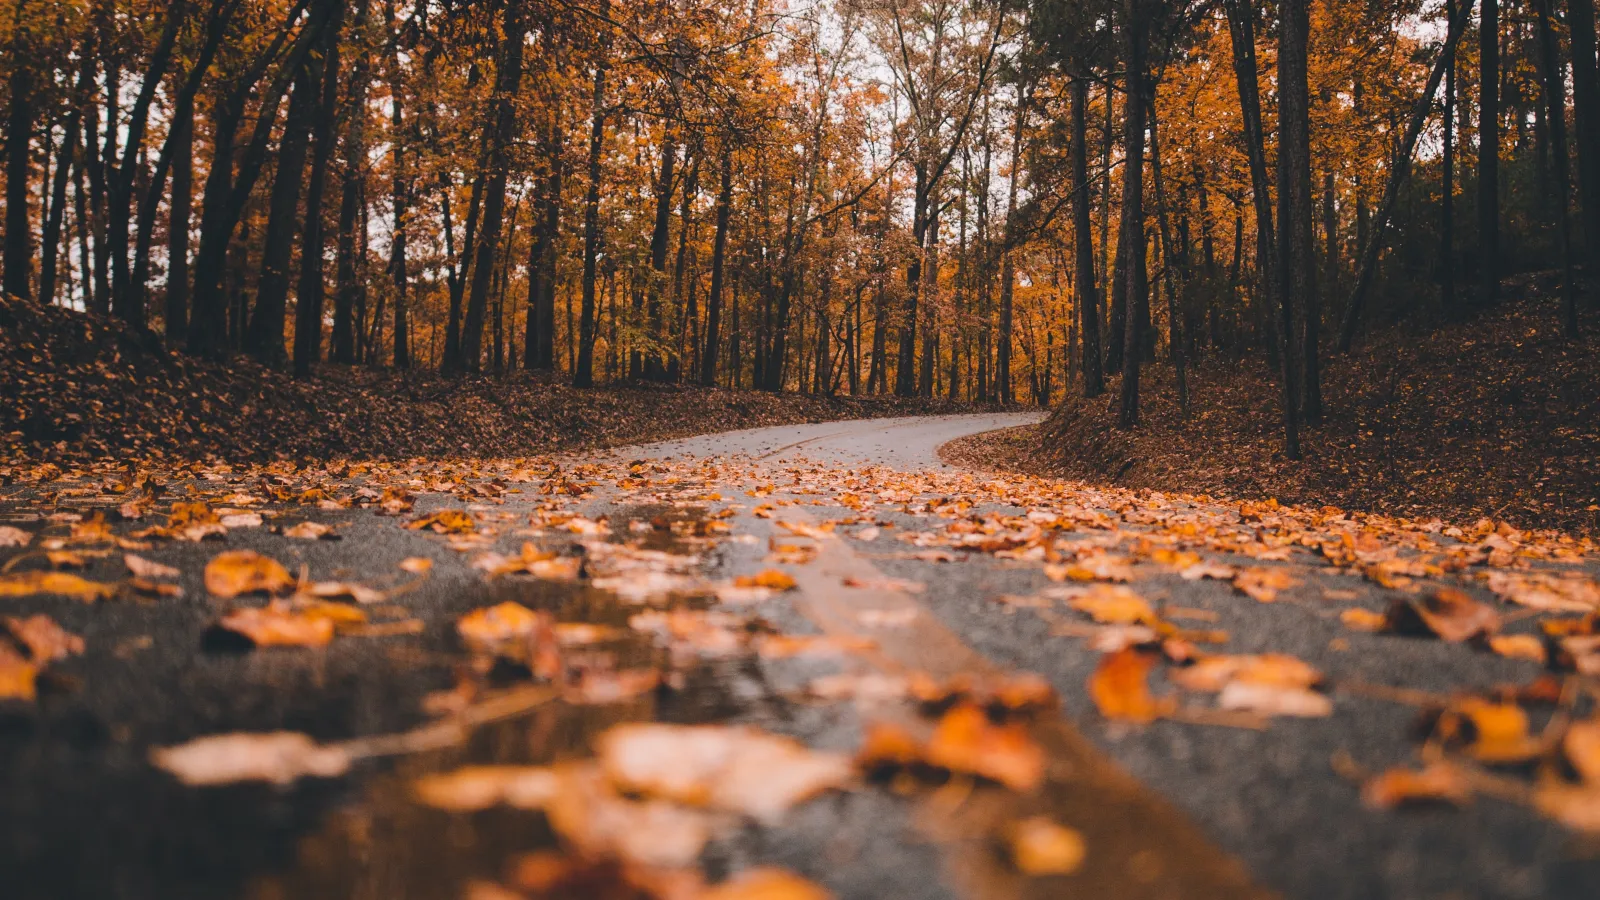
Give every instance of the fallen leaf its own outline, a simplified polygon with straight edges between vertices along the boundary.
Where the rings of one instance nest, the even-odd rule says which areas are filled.
[[[1500,571],[1487,573],[1486,580],[1489,589],[1508,601],[1534,609],[1561,612],[1592,612],[1600,609],[1600,584],[1576,574],[1560,577],[1543,573],[1522,574]]]
[[[1279,591],[1295,587],[1299,582],[1290,573],[1288,569],[1272,567],[1253,567],[1240,570],[1235,574],[1232,582],[1235,588],[1261,603],[1275,602]]]
[[[6,642],[0,642],[0,700],[10,699],[26,701],[34,701],[36,694],[36,680],[38,668],[18,653]]]
[[[1406,803],[1435,801],[1464,806],[1471,801],[1473,794],[1470,783],[1459,765],[1444,760],[1431,763],[1420,770],[1394,768],[1367,780],[1362,787],[1362,801],[1370,807],[1381,809],[1392,808]]]
[[[552,828],[569,844],[586,856],[618,859],[635,864],[676,868],[694,864],[711,836],[712,822],[704,812],[659,799],[634,800],[619,795],[596,766],[563,766],[554,794],[546,804],[546,815]]]
[[[85,646],[83,639],[62,629],[56,622],[46,615],[35,615],[25,619],[8,616],[0,620],[13,637],[28,651],[34,664],[41,665],[84,652]]]
[[[126,554],[123,559],[126,567],[130,574],[136,577],[157,580],[178,578],[181,573],[177,568],[158,563],[133,554]]]
[[[764,588],[774,591],[785,591],[793,589],[797,586],[796,579],[782,570],[767,568],[753,576],[738,576],[734,581],[735,586],[749,588]]]
[[[1155,661],[1153,657],[1132,649],[1123,649],[1102,656],[1097,668],[1088,681],[1088,692],[1101,714],[1108,719],[1145,723],[1175,711],[1176,703],[1173,698],[1154,699],[1150,693],[1147,679]]]
[[[285,537],[302,540],[337,540],[339,537],[334,528],[324,524],[307,520],[285,528],[280,533]]]
[[[1541,663],[1546,661],[1547,655],[1544,642],[1534,635],[1516,635],[1496,636],[1488,639],[1488,646],[1495,653],[1504,657],[1526,659]]]
[[[1031,876],[1070,874],[1081,865],[1086,854],[1086,847],[1082,834],[1074,829],[1063,826],[1045,816],[1033,816],[1014,823],[1007,829],[1010,854],[1013,862],[1020,871]]]
[[[1053,581],[1109,581],[1124,582],[1132,580],[1134,576],[1132,566],[1126,558],[1105,554],[1088,554],[1080,556],[1075,562],[1063,564],[1049,564],[1044,567],[1045,575]]]
[[[204,572],[204,579],[207,590],[213,595],[223,599],[230,599],[246,593],[259,592],[271,594],[281,593],[293,587],[295,582],[285,567],[271,558],[250,550],[238,550],[221,553],[208,562]]]
[[[1571,723],[1562,741],[1562,750],[1567,760],[1583,781],[1592,786],[1600,786],[1600,718]]]
[[[75,575],[60,572],[31,570],[0,576],[0,597],[17,597],[38,594],[57,594],[71,597],[87,603],[113,596],[116,592],[116,585],[89,581]]]
[[[422,557],[408,557],[399,562],[399,568],[407,572],[414,574],[422,574],[430,571],[434,562],[430,559]]]
[[[1044,778],[1045,759],[1043,751],[1019,723],[996,725],[976,706],[964,704],[953,708],[941,718],[926,746],[925,759],[929,764],[951,771],[978,775],[1020,791],[1032,791]]]
[[[1096,584],[1086,592],[1068,599],[1068,606],[1075,610],[1086,613],[1097,622],[1105,624],[1156,624],[1159,620],[1155,612],[1146,600],[1130,589],[1120,585]]]
[[[11,526],[0,526],[0,548],[25,547],[31,542],[32,536],[29,532]]]
[[[742,872],[725,882],[710,888],[700,895],[699,900],[828,900],[832,895],[826,890],[812,882],[781,869],[762,867]]]
[[[406,524],[407,529],[416,530],[428,529],[440,534],[468,534],[477,531],[477,520],[468,512],[457,509],[444,509],[421,517]]]
[[[237,609],[218,620],[217,627],[246,637],[255,647],[285,646],[320,647],[331,643],[335,630],[335,623],[333,617],[300,610],[294,610],[275,602],[266,607]]]
[[[1218,708],[1252,712],[1269,716],[1326,717],[1332,714],[1332,703],[1327,696],[1309,689],[1286,685],[1231,680],[1218,695]]]
[[[567,685],[562,695],[568,703],[580,705],[602,705],[626,701],[655,690],[661,681],[660,672],[654,669],[631,669],[619,671],[585,671],[576,683]]]
[[[1533,758],[1543,752],[1544,744],[1529,735],[1529,720],[1526,712],[1516,704],[1494,702],[1475,697],[1465,697],[1455,701],[1441,713],[1435,725],[1435,733],[1446,742],[1462,747],[1466,753],[1481,762],[1494,763],[1518,762]]]
[[[1323,677],[1318,670],[1298,658],[1284,654],[1212,655],[1199,658],[1189,666],[1173,668],[1168,671],[1169,680],[1187,690],[1210,692],[1218,692],[1235,681],[1294,688],[1308,688],[1319,683]]]
[[[1543,814],[1574,830],[1600,834],[1600,789],[1592,785],[1574,786],[1556,782],[1547,782],[1536,786],[1533,795],[1534,806]]]
[[[151,750],[151,762],[191,787],[220,785],[246,781],[264,781],[285,786],[304,776],[334,777],[344,774],[351,764],[348,754],[338,747],[320,745],[303,733],[280,731],[265,733],[232,733],[202,737],[181,745]]]
[[[513,601],[506,601],[494,606],[474,610],[461,617],[457,622],[458,634],[469,644],[484,646],[530,636],[546,618]]]
[[[1447,587],[1440,587],[1421,598],[1397,598],[1392,604],[1387,614],[1389,629],[1404,634],[1432,634],[1447,642],[1458,643],[1475,637],[1492,635],[1500,629],[1501,617],[1490,607],[1473,599],[1462,591]]]
[[[1359,608],[1353,608],[1342,611],[1339,618],[1345,625],[1353,630],[1368,632],[1381,632],[1388,628],[1389,620],[1386,614]]]
[[[559,784],[559,775],[549,767],[497,765],[467,766],[450,772],[425,775],[412,783],[413,795],[424,804],[457,812],[476,811],[502,804],[521,809],[543,809],[554,797]]]
[[[848,758],[836,754],[812,751],[795,740],[745,727],[634,723],[615,726],[600,736],[595,747],[605,775],[620,789],[687,804],[735,812],[768,822],[775,819],[794,805],[824,791],[846,785],[852,772]]]

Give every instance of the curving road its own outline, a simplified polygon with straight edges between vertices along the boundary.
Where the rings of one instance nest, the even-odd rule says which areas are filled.
[[[886,418],[760,428],[706,435],[617,450],[618,454],[657,457],[695,457],[744,455],[775,462],[801,459],[841,466],[878,465],[902,469],[951,470],[937,457],[936,449],[946,442],[976,433],[1036,423],[1046,417],[1042,411]]]

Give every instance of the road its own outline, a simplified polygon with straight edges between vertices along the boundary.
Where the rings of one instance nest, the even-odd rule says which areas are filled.
[[[998,679],[1019,671],[1042,675],[1061,699],[1024,721],[1028,741],[1045,759],[1041,783],[1011,790],[957,774],[946,785],[868,782],[800,805],[781,818],[718,829],[698,861],[712,880],[759,865],[782,865],[842,897],[1281,896],[1302,897],[1600,897],[1600,858],[1582,836],[1507,796],[1530,769],[1489,767],[1472,803],[1394,810],[1363,806],[1357,774],[1416,764],[1419,708],[1463,690],[1530,682],[1541,667],[1440,640],[1353,631],[1339,617],[1347,608],[1378,610],[1444,574],[1375,581],[1272,540],[1313,527],[1270,511],[1242,523],[1237,508],[965,474],[938,463],[936,447],[959,436],[1030,420],[1025,414],[832,423],[736,432],[621,450],[582,460],[439,463],[295,474],[223,471],[170,474],[169,493],[263,510],[267,525],[329,524],[341,540],[295,540],[256,526],[229,527],[220,543],[128,538],[153,520],[115,524],[117,537],[151,544],[137,553],[178,570],[184,597],[83,603],[44,593],[0,598],[0,614],[49,616],[85,640],[85,653],[45,667],[35,702],[0,702],[0,879],[19,897],[456,897],[471,883],[506,880],[515,854],[555,844],[544,814],[510,808],[454,813],[417,802],[416,778],[465,766],[587,761],[600,735],[619,722],[733,723],[793,737],[814,750],[854,754],[875,722],[925,729],[932,723],[904,702],[828,701],[810,695],[826,675]],[[150,764],[151,751],[219,733],[295,731],[328,746],[370,746],[372,736],[418,734],[436,719],[441,691],[487,698],[528,683],[529,670],[470,653],[456,633],[461,615],[505,600],[625,633],[598,653],[563,651],[562,679],[632,665],[669,671],[661,688],[608,704],[567,697],[484,721],[459,740],[359,756],[345,775],[275,784],[188,787]],[[1084,688],[1127,628],[1095,625],[1065,605],[1045,567],[1056,556],[1094,570],[1065,577],[1092,585],[1122,579],[1183,634],[1210,633],[1206,652],[1288,654],[1321,671],[1325,717],[1231,715],[1187,692],[1149,723],[1108,717]],[[201,574],[222,549],[254,549],[318,580],[337,579],[382,589],[380,609],[414,627],[390,636],[340,635],[324,648],[242,648],[218,639],[219,602]],[[584,524],[605,517],[611,541],[700,558],[686,577],[708,586],[777,566],[797,582],[772,598],[705,609],[705,595],[630,602],[627,591],[651,583],[639,570],[613,581],[484,576],[483,553],[511,554],[526,541],[569,554]],[[117,498],[72,476],[48,489],[13,485],[0,502],[0,521],[29,533],[36,547]],[[1074,874],[1025,878],[1002,850],[1011,822],[1040,814],[1081,834],[1086,853]],[[1191,560],[1159,555],[1152,545],[1223,567],[1293,573],[1268,603],[1219,578],[1183,578]],[[1424,532],[1367,523],[1372,559],[1455,545]],[[401,526],[441,509],[466,509],[477,519],[473,534],[444,536]],[[99,558],[91,536],[63,540],[89,548],[81,576],[108,584],[121,577],[121,549]],[[263,497],[269,484],[354,500],[343,510]],[[640,609],[678,610],[696,629],[641,634]],[[398,486],[415,496],[415,508],[390,516],[359,506]],[[1054,516],[1057,540],[1019,535]],[[409,557],[433,561],[425,578],[396,568]],[[16,572],[36,565],[19,549],[0,552]],[[1337,518],[1314,525],[1322,536],[1355,527]],[[609,559],[591,544],[585,552],[595,575]],[[1480,601],[1494,600],[1478,583],[1454,579]],[[561,846],[586,844],[557,821]],[[1511,615],[1506,630],[1527,632],[1534,621]],[[1593,561],[1558,568],[1594,578]],[[735,653],[707,649],[725,638],[740,643]],[[778,652],[827,644],[840,653]],[[1158,695],[1179,696],[1157,676]]]

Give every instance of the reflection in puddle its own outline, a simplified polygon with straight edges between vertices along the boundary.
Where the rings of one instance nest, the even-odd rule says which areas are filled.
[[[469,880],[503,878],[508,862],[520,854],[556,847],[556,839],[542,814],[500,807],[472,813],[452,813],[423,806],[412,799],[409,787],[417,777],[470,765],[545,765],[590,756],[594,737],[616,724],[632,721],[712,722],[735,714],[753,691],[729,689],[728,681],[749,674],[733,662],[684,664],[656,689],[614,705],[582,706],[556,701],[475,730],[461,745],[399,757],[369,779],[359,798],[327,815],[320,830],[300,840],[291,868],[255,879],[244,892],[250,900],[313,897],[383,898],[387,899],[459,897]],[[489,582],[488,603],[511,601],[553,616],[557,622],[578,622],[613,628],[606,639],[571,650],[566,659],[568,666],[596,666],[616,670],[665,669],[674,661],[646,635],[629,628],[628,619],[645,608],[588,585],[506,578]],[[694,522],[704,520],[704,510],[638,506],[613,516],[613,539],[646,549],[675,553],[705,552],[705,544],[674,533],[695,529]],[[675,599],[667,608],[703,608],[710,602],[704,595]],[[629,520],[655,523],[648,533],[627,527]]]

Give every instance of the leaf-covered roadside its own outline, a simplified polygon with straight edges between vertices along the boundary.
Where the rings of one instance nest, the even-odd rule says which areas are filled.
[[[576,390],[559,381],[523,374],[513,378],[446,379],[431,375],[408,377],[330,365],[316,380],[301,381],[242,360],[223,366],[162,349],[158,341],[112,319],[28,303],[0,293],[0,468],[0,481],[22,477],[12,468],[17,464],[82,462],[124,457],[193,459],[216,458],[237,462],[371,458],[513,456],[613,446],[757,426],[969,409],[970,404],[888,398],[843,398],[663,385]]]
[[[1141,427],[1131,431],[1115,428],[1115,403],[1069,398],[1048,424],[964,438],[945,448],[951,459],[966,465],[1240,499],[1267,496],[1300,503],[1469,521],[1486,515],[1524,527],[1553,527],[1594,534],[1600,527],[1600,344],[1593,335],[1567,341],[1549,321],[1548,300],[1530,284],[1516,288],[1528,294],[1465,324],[1452,325],[1419,340],[1402,333],[1384,335],[1350,355],[1325,360],[1327,424],[1304,432],[1305,459],[1285,461],[1274,426],[1282,388],[1262,365],[1203,359],[1189,375],[1194,407],[1186,418],[1177,406],[1170,368],[1158,363],[1149,368]]]

